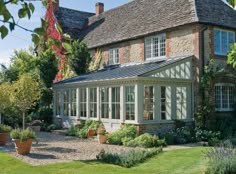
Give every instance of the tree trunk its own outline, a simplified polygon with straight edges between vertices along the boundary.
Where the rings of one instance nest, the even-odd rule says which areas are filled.
[[[0,112],[0,125],[2,123],[2,119],[1,114]]]
[[[23,112],[23,131],[25,128],[25,112]]]

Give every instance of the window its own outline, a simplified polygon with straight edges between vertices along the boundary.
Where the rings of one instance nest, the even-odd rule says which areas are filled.
[[[146,60],[156,59],[165,57],[166,55],[166,35],[164,34],[160,34],[162,35],[158,35],[146,38],[145,41],[145,56]]]
[[[126,86],[125,89],[125,115],[126,120],[135,120],[135,87],[133,86]]]
[[[64,96],[63,97],[64,101],[63,99],[64,105],[63,104],[64,108],[63,106],[64,112],[63,111],[64,116],[69,116],[69,90],[64,90],[64,94],[63,92]]]
[[[145,86],[144,89],[144,120],[153,120],[154,118],[154,87],[152,86]]]
[[[217,55],[221,55],[226,56],[229,50],[230,50],[230,46],[235,42],[235,34],[234,32],[230,32],[228,31],[215,29],[214,32],[214,53]]]
[[[80,91],[80,101],[79,99],[80,103],[80,117],[87,117],[87,93],[86,88],[81,88]]]
[[[61,109],[60,105],[61,101],[60,96],[61,92],[60,91],[56,91],[56,104],[55,102],[56,106],[56,115],[60,115],[60,107]]]
[[[71,116],[76,116],[77,115],[76,112],[76,108],[77,104],[76,99],[77,98],[76,93],[77,95],[76,89],[72,89],[71,92]]]
[[[177,115],[177,119],[181,120],[182,119],[187,119],[187,87],[177,87],[176,90],[176,105],[177,109],[176,107],[177,111],[176,110],[177,114],[176,112]]]
[[[108,119],[109,117],[109,88],[103,87],[105,88],[101,88],[101,118],[103,118]]]
[[[96,118],[97,116],[97,88],[91,88],[90,91],[90,117],[92,118]]]
[[[216,111],[233,111],[234,109],[235,99],[234,92],[235,88],[233,84],[216,84],[215,87],[215,107]]]
[[[113,87],[112,89],[111,87],[112,93],[112,103],[111,101],[112,109],[112,119],[120,119],[120,88],[118,87]]]
[[[109,52],[109,65],[118,64],[119,62],[119,49],[117,48],[113,48],[115,49],[110,49]]]
[[[163,86],[161,86],[161,120],[171,120],[171,87]]]

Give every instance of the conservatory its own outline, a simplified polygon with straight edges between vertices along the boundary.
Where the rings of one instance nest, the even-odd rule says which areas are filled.
[[[191,122],[193,114],[193,78],[192,64],[193,56],[170,58],[163,61],[111,66],[99,70],[95,72],[91,72],[83,75],[58,82],[53,85],[54,97],[54,117],[62,119],[64,124],[71,124],[75,123],[79,120],[84,120],[89,119],[102,121],[108,131],[113,131],[120,128],[121,124],[151,125],[155,127],[159,124],[166,124],[171,123],[177,119]]]

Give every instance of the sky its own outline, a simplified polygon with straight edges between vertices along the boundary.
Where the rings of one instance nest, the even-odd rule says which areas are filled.
[[[27,49],[31,44],[32,46],[31,37],[31,33],[18,28],[16,28],[13,32],[9,33],[7,37],[6,38],[2,40],[0,38],[0,64],[5,64],[7,67],[10,63],[10,57],[14,54],[14,50]],[[117,7],[126,3],[130,1],[128,0],[60,0],[60,6],[77,10],[86,11],[95,13],[95,5],[97,2],[101,2],[105,4],[105,11]],[[35,11],[30,20],[24,19],[18,20],[18,24],[32,30],[35,28],[40,26],[40,18],[44,18],[45,10],[43,6],[42,6],[40,2],[34,2],[35,7]],[[17,9],[19,8],[13,7],[15,8],[9,7],[14,16],[17,14]],[[1,23],[0,23],[1,26],[3,24]]]

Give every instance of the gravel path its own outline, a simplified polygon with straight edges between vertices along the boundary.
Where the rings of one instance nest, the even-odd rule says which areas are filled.
[[[30,154],[25,156],[19,155],[15,152],[14,144],[10,141],[4,149],[0,149],[0,151],[4,151],[21,160],[34,166],[43,165],[52,163],[65,162],[69,162],[79,160],[81,161],[86,160],[95,160],[98,153],[103,149],[107,152],[118,153],[125,152],[132,149],[127,147],[104,144],[98,144],[96,137],[91,139],[79,139],[79,138],[60,135],[42,132],[37,134],[38,139],[38,143],[34,142]],[[194,147],[202,144],[186,144],[188,145],[169,146],[163,149],[165,151],[180,149]]]
[[[95,160],[98,153],[103,149],[107,152],[118,153],[124,152],[130,150],[131,148],[120,146],[109,145],[105,144],[98,144],[96,137],[92,139],[86,139],[86,140],[73,137],[58,135],[44,132],[40,132],[37,136],[38,136],[38,144],[34,141],[30,154],[24,156],[16,154],[13,143],[11,142],[7,144],[6,148],[11,155],[23,161],[35,166],[39,165],[50,164],[48,163],[68,162],[78,160]]]

